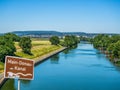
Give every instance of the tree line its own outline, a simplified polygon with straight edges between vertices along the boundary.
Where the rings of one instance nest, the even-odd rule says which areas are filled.
[[[67,35],[62,38],[64,39],[61,39],[57,36],[53,36],[49,38],[49,42],[50,41],[52,45],[59,45],[70,48],[70,47],[74,47],[76,45],[81,41],[79,40],[88,41],[89,41],[93,43],[93,45],[95,48],[105,52],[109,55],[111,59],[120,59],[120,35],[115,35],[111,36],[103,34],[98,34],[100,35],[95,36],[93,39],[85,37],[81,37],[79,38],[73,35]],[[12,57],[16,51],[15,44],[13,43],[18,42],[19,42],[19,46],[21,47],[23,52],[28,54],[32,55],[31,50],[32,46],[30,37],[20,37],[16,35],[11,33],[8,33],[2,36],[0,36],[0,61],[4,62],[6,54],[7,55],[11,55]]]
[[[32,45],[30,37],[20,37],[15,34],[11,33],[7,33],[7,34],[2,35],[4,36],[0,36],[0,61],[5,62],[5,56],[9,55],[11,56],[15,56],[15,54],[14,54],[16,51],[15,42],[19,42],[19,45],[24,53],[32,55],[31,51]],[[54,36],[50,37],[49,41],[50,41],[52,45],[60,45],[66,47],[73,47],[73,46],[78,44],[80,41],[80,39],[78,37],[71,35],[72,36],[68,35],[66,36],[61,40],[58,36]]]
[[[72,47],[73,47],[73,46],[78,44],[80,41],[81,40],[77,37],[73,35],[66,35],[63,39],[59,40],[61,39],[57,36],[53,36],[49,39],[52,45],[60,45],[65,47],[69,47],[67,48]]]
[[[111,59],[115,60],[116,59],[120,59],[120,35],[115,35],[111,36],[103,34],[98,34],[100,35],[95,36],[93,40],[92,41],[92,42],[94,46],[94,47],[98,49],[107,52],[105,53],[109,55]]]
[[[2,36],[0,36],[0,60],[1,62],[5,62],[5,56],[10,55],[10,56],[14,56],[16,54],[14,54],[16,51],[15,42],[19,42],[19,46],[21,47],[23,52],[26,53],[31,54],[31,48],[32,44],[31,46],[31,41],[29,37],[20,37],[16,35],[11,33],[8,33]]]

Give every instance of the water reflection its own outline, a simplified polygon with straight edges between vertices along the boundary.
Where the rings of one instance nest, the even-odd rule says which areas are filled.
[[[120,74],[120,65],[119,67],[115,66],[115,68],[118,72],[119,71]]]
[[[64,54],[67,54],[72,50],[78,47],[76,46],[78,45],[75,45],[63,51]]]
[[[74,46],[67,49],[62,52],[65,54],[64,56],[67,61],[68,56],[69,57],[71,56],[69,55],[71,51],[75,49],[76,47],[77,49],[77,45],[74,45]],[[73,56],[75,56],[74,54]],[[72,53],[73,53],[73,52],[72,51]]]
[[[59,62],[59,54],[55,54],[57,55],[52,56],[50,60],[51,62],[51,64],[58,64]]]
[[[1,89],[2,90],[18,90],[16,89],[14,83],[15,85],[15,80],[13,79],[9,79],[3,86]]]

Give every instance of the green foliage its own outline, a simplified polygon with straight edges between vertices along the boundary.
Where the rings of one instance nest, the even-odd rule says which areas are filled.
[[[117,43],[112,43],[108,48],[108,50],[112,55],[114,58],[120,58],[120,41],[115,42]]]
[[[111,43],[115,43],[120,40],[120,35],[113,35],[111,38]]]
[[[13,41],[19,42],[20,41],[20,37],[15,34],[11,33],[7,33],[3,36],[7,39],[11,39]]]
[[[80,41],[86,41],[91,42],[92,40],[92,38],[88,37],[80,36]]]
[[[40,45],[31,49],[31,51],[32,55],[27,54],[20,51],[15,53],[16,55],[22,57],[32,59],[34,59],[46,54],[50,53],[51,52],[59,49],[62,48],[61,46],[57,45],[47,45],[47,44],[43,46]]]
[[[64,41],[60,41],[60,45],[62,46],[66,46],[65,45]]]
[[[111,40],[109,36],[107,35],[102,34],[98,35],[94,38],[93,43],[94,47],[96,48],[100,48],[104,50],[106,50],[108,46],[109,46],[111,42],[109,41]]]
[[[23,52],[27,54],[31,54],[31,50],[32,46],[30,37],[22,37],[19,43],[19,45],[22,49]]]
[[[115,45],[114,44],[116,43],[112,43],[108,46],[107,51],[111,54],[113,50]]]
[[[52,45],[58,45],[60,42],[59,37],[57,36],[53,36],[49,39]]]
[[[64,46],[69,47],[71,47],[78,44],[80,41],[77,37],[72,35],[72,36],[67,35],[66,37],[65,35],[64,42]]]
[[[11,38],[8,38],[4,36],[1,36],[0,39],[0,61],[4,62],[5,60],[5,56],[8,55],[14,55],[14,53],[16,50],[15,45],[14,47],[14,43]]]
[[[111,57],[112,55],[112,58],[120,58],[120,35],[114,35],[110,37],[111,36],[101,34],[99,35],[98,35],[93,39],[93,43],[94,47],[99,49],[106,50],[107,50]]]
[[[15,80],[13,79],[9,79],[1,88],[0,90],[17,90],[17,89],[14,84],[15,82]]]
[[[4,70],[4,63],[0,62],[0,75]]]

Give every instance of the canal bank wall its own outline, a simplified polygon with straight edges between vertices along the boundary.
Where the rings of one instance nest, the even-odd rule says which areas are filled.
[[[35,58],[35,66],[39,64],[49,58],[65,50],[66,49],[68,48],[64,47],[63,48],[56,50],[47,54],[37,58],[36,60]]]
[[[35,63],[34,66],[35,66],[43,62],[49,58],[65,50],[66,48],[67,50],[67,47],[63,47],[63,48],[56,50],[47,54],[42,56],[35,59]],[[8,79],[4,78],[4,73],[0,74],[0,89],[2,86]]]

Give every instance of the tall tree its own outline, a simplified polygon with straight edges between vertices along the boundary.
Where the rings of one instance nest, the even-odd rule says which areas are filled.
[[[78,44],[79,43],[79,39],[75,36],[71,35],[73,36],[66,35],[68,36],[65,36],[64,41],[64,45],[67,47],[71,47]]]
[[[31,50],[32,46],[30,37],[22,37],[19,43],[19,45],[22,49],[23,52],[29,54],[31,54]]]
[[[14,53],[16,50],[15,45],[14,47],[14,42],[9,38],[7,38],[3,36],[1,36],[0,39],[0,61],[4,62],[5,60],[5,56],[8,55],[14,55]]]
[[[93,44],[95,48],[101,48],[102,50],[106,50],[109,45],[110,45],[111,41],[110,42],[111,39],[108,35],[100,34],[96,36],[93,41]]]
[[[4,37],[12,40],[13,41],[19,42],[20,41],[20,37],[15,34],[11,33],[6,33],[4,36]]]
[[[116,58],[120,58],[120,41],[116,42],[114,45],[113,52],[113,56]]]
[[[59,37],[57,36],[53,36],[49,39],[52,45],[58,45],[60,42]]]

